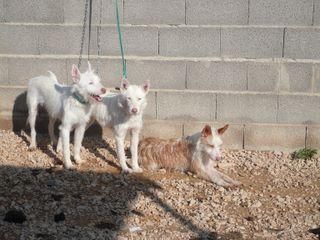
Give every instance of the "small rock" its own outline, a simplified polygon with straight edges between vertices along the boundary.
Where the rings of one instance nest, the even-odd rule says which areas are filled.
[[[99,229],[106,229],[113,230],[117,230],[117,226],[113,223],[109,222],[100,222],[94,225],[94,226]]]
[[[262,206],[262,203],[259,201],[254,202],[251,206],[253,208],[258,208]]]
[[[142,228],[138,226],[133,226],[135,227],[130,227],[129,230],[131,233],[135,232],[142,231]]]
[[[252,216],[248,216],[244,218],[246,220],[251,222],[254,221],[254,217]]]
[[[51,196],[54,200],[55,201],[61,201],[64,196],[61,194],[52,194]]]
[[[24,213],[22,211],[18,210],[11,210],[7,212],[5,216],[4,221],[10,222],[13,223],[24,223],[22,222],[26,221],[26,217]]]
[[[64,221],[65,219],[65,215],[62,211],[61,213],[55,215],[54,217],[54,221],[57,222]]]

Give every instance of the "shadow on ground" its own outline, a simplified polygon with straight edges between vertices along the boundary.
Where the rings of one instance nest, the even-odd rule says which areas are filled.
[[[153,191],[161,188],[157,183],[146,178],[141,175],[128,175],[92,172],[86,172],[52,169],[19,168],[11,166],[0,166],[0,176],[2,183],[0,189],[0,233],[1,239],[115,239],[119,236],[129,231],[129,227],[126,223],[126,217],[133,214],[143,217],[144,213],[134,208],[134,201],[140,193],[148,197],[186,228],[194,233],[194,239],[218,239],[218,234],[205,231],[194,224],[189,219],[178,212],[156,196]],[[8,216],[9,210],[17,210],[19,214],[25,215],[25,219],[18,216]],[[224,237],[219,235],[219,239],[233,239]],[[23,223],[13,223],[19,221]]]

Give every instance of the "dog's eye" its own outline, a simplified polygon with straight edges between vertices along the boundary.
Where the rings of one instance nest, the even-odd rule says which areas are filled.
[[[131,100],[131,97],[126,98],[129,100]]]
[[[214,148],[216,147],[212,144],[208,144],[209,147]]]
[[[91,85],[93,85],[93,82],[88,83]]]
[[[138,98],[138,101],[142,100],[142,98]]]

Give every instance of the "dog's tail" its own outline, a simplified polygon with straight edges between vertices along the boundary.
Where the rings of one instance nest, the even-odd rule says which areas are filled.
[[[50,76],[48,76],[56,82],[58,82],[58,81],[56,76],[53,72],[49,71],[48,72]]]

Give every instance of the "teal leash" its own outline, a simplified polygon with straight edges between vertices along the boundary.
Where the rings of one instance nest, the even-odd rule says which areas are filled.
[[[126,65],[126,61],[124,57],[124,53],[122,39],[121,31],[120,26],[119,13],[118,4],[118,0],[116,0],[116,12],[117,28],[119,40],[120,49],[121,53],[122,61],[122,67],[123,67],[122,71],[123,71],[122,75],[123,79],[127,79],[127,72]]]

